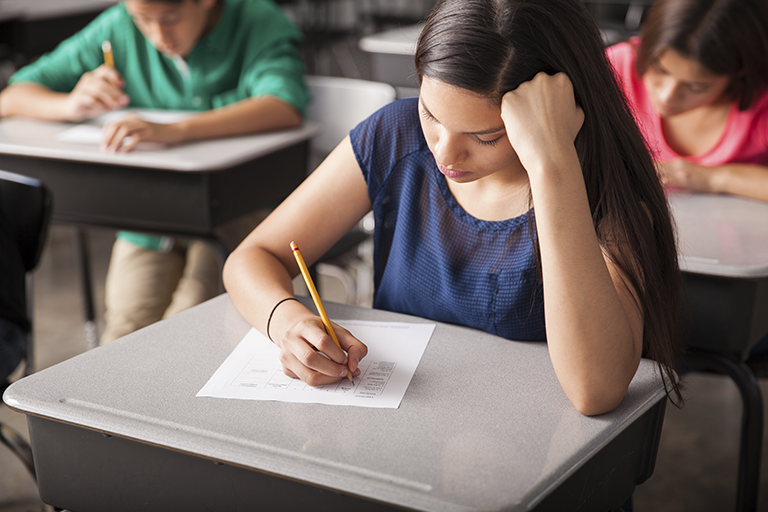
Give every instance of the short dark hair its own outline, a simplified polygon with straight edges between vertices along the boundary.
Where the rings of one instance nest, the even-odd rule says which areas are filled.
[[[657,0],[649,13],[642,30],[642,37],[636,64],[637,74],[642,76],[664,51],[671,49],[687,59],[697,62],[713,74],[730,77],[730,84],[726,92],[734,100],[738,100],[740,111],[749,108],[757,92],[768,86],[768,0]]]
[[[682,279],[679,269],[670,212],[651,157],[606,56],[601,36],[593,18],[580,0],[439,0],[433,8],[417,43],[415,69],[420,80],[425,76],[481,95],[498,103],[505,93],[532,79],[540,72],[566,74],[572,82],[576,102],[582,107],[586,118],[574,143],[579,157],[596,234],[604,251],[622,272],[637,294],[639,307],[644,315],[643,354],[656,360],[677,398],[681,402],[680,388],[673,372],[681,345],[677,314]]]

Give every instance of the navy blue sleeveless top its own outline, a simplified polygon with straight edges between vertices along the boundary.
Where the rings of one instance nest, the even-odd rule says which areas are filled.
[[[366,180],[375,218],[374,251],[374,307],[475,328],[513,340],[526,341],[545,341],[543,294],[534,249],[535,225],[532,211],[519,217],[497,222],[480,220],[471,216],[456,202],[427,145],[421,129],[417,98],[407,98],[388,105],[357,126],[350,134],[355,155]]]

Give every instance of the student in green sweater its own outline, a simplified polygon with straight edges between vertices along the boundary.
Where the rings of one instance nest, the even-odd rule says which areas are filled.
[[[303,66],[296,49],[302,35],[275,4],[268,0],[122,0],[54,50],[12,76],[7,87],[0,95],[0,117],[17,115],[57,121],[80,121],[126,107],[200,111],[199,115],[171,124],[155,124],[130,115],[105,126],[102,148],[106,151],[131,151],[140,142],[174,143],[296,127],[300,124],[309,97],[303,79]],[[217,295],[220,290],[219,262],[212,248],[201,242],[120,231],[114,246],[106,286],[107,326],[100,342],[105,343]],[[114,53],[114,69],[104,64],[102,42],[109,39]]]

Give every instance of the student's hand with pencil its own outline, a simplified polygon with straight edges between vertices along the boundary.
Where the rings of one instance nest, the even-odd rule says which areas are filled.
[[[360,376],[359,363],[367,353],[367,347],[353,336],[350,332],[337,324],[331,323],[342,348],[337,346],[326,330],[320,318],[297,301],[288,301],[277,308],[270,324],[269,334],[271,338],[280,349],[280,359],[285,374],[293,378],[298,378],[312,386],[318,386],[335,382],[347,377],[347,366],[353,377]]]
[[[128,114],[124,118],[105,124],[102,142],[102,150],[109,152],[128,152],[132,150],[141,142],[151,142],[165,144],[173,144],[182,142],[184,137],[178,123],[163,124],[149,122],[133,114]]]
[[[84,73],[74,88],[68,95],[66,99],[64,116],[66,120],[77,122],[97,116],[105,112],[123,108],[129,105],[130,100],[123,90],[125,83],[123,78],[118,71],[105,65],[101,65],[93,71]]]

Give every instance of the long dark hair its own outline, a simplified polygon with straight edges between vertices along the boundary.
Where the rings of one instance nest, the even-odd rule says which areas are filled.
[[[673,372],[681,349],[677,315],[681,279],[670,213],[649,152],[606,58],[600,33],[590,14],[579,0],[439,0],[433,8],[418,41],[415,59],[416,71],[420,79],[425,76],[480,94],[494,101],[542,71],[551,74],[563,71],[572,81],[576,102],[584,109],[585,120],[575,142],[582,169],[594,225],[600,244],[636,292],[644,318],[643,355],[655,360],[680,404],[680,387]]]
[[[643,26],[641,42],[636,63],[637,74],[641,77],[665,50],[672,49],[683,57],[698,63],[713,74],[731,77],[727,92],[733,101],[738,99],[740,111],[749,108],[757,92],[768,87],[768,2],[764,0],[656,0]]]

